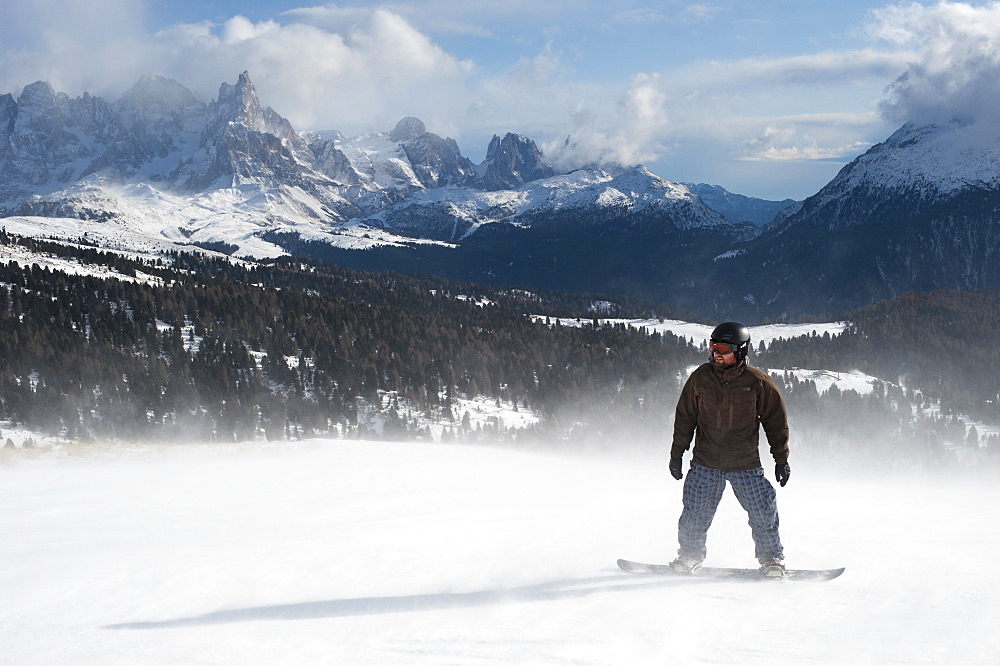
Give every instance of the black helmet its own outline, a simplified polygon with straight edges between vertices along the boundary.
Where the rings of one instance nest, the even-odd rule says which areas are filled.
[[[713,331],[711,335],[710,342],[716,342],[727,343],[734,346],[737,359],[741,361],[745,359],[749,350],[750,340],[750,334],[748,329],[743,324],[736,322],[725,322],[717,326]]]

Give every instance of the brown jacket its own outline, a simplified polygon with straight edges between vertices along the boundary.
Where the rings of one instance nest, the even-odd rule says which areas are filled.
[[[716,370],[711,363],[705,363],[694,370],[684,386],[676,408],[671,457],[681,457],[695,435],[693,461],[700,465],[728,472],[753,469],[761,466],[759,451],[759,424],[763,427],[775,463],[786,463],[789,455],[788,441],[789,435],[785,403],[775,384],[765,372],[744,362],[723,371]]]

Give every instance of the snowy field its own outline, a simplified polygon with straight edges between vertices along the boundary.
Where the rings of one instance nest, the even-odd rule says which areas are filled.
[[[136,447],[65,446],[0,452],[0,665],[172,664],[885,664],[1000,663],[1000,635],[994,629],[1000,601],[1000,527],[995,479],[908,478],[840,476],[793,462],[792,480],[779,493],[783,538],[790,567],[848,567],[843,577],[828,583],[738,582],[631,576],[615,569],[616,558],[663,561],[673,558],[681,485],[667,475],[665,454],[584,457],[456,445],[318,440],[279,445]],[[708,565],[753,565],[749,527],[730,492],[710,533]]]
[[[668,332],[687,339],[696,345],[703,343],[707,343],[715,326],[677,320],[609,318],[596,317],[601,325],[614,325],[623,324],[630,328],[663,334]],[[773,341],[780,338],[787,339],[815,334],[822,337],[826,332],[832,336],[838,335],[846,329],[847,322],[829,322],[825,323],[804,323],[760,325],[748,327],[754,347],[763,342],[769,345]],[[592,325],[594,318],[560,318],[537,315],[530,315],[534,321],[549,321],[553,326],[557,320],[562,327],[579,327]]]

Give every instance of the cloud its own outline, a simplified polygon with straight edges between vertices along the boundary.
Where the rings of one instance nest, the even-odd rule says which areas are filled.
[[[436,114],[441,98],[458,98],[466,87],[471,64],[452,56],[394,11],[323,9],[288,13],[292,20],[252,21],[239,15],[224,21],[175,25],[153,34],[143,34],[141,16],[127,10],[130,0],[101,0],[86,5],[87,12],[73,10],[82,3],[59,0],[13,0],[18,30],[0,29],[0,90],[7,93],[37,80],[48,80],[56,89],[74,96],[87,92],[115,100],[145,73],[161,74],[177,79],[205,102],[215,98],[222,81],[234,81],[239,72],[247,69],[265,104],[270,104],[298,128],[334,128],[361,131],[391,128],[402,115]],[[10,34],[34,35],[15,44]],[[102,18],[92,20],[90,11]]]
[[[601,166],[629,165],[647,162],[660,156],[666,149],[660,141],[667,129],[669,121],[666,111],[667,98],[663,90],[661,77],[656,74],[639,74],[634,76],[608,116],[601,117],[594,106],[578,108],[573,115],[568,138],[543,143],[543,151],[555,166],[564,170],[594,165]]]
[[[871,109],[877,100],[857,91],[878,91],[878,87],[898,75],[909,60],[905,52],[883,52],[873,49],[852,50],[778,57],[758,57],[727,61],[698,62],[660,75],[659,104],[662,111],[658,122],[641,124],[652,129],[644,136],[653,147],[659,146],[657,155],[667,155],[698,142],[714,151],[718,161],[765,162],[848,161],[872,145],[872,134],[878,135],[883,120]],[[615,125],[627,128],[620,120]]]
[[[681,14],[684,20],[691,21],[703,21],[712,19],[718,14],[724,11],[723,7],[703,4],[695,3],[685,7]]]
[[[437,34],[462,35],[488,39],[494,35],[487,25],[463,18],[463,5],[457,5],[451,0],[440,3],[425,3],[419,13],[409,6],[387,6],[386,8],[404,18],[409,23],[422,30]],[[282,13],[282,17],[292,21],[305,23],[333,31],[339,32],[366,21],[372,10],[365,7],[343,7],[334,5],[290,9]],[[476,18],[482,19],[482,7],[476,7]]]
[[[725,61],[700,61],[661,73],[658,85],[661,113],[659,122],[641,126],[654,128],[646,135],[657,156],[680,153],[680,146],[699,142],[712,147],[718,161],[763,162],[848,161],[872,145],[872,137],[884,131],[882,118],[872,110],[878,101],[877,91],[905,69],[913,54],[903,49],[893,51],[868,48],[775,57],[756,57]],[[619,118],[609,126],[628,127]]]
[[[662,22],[669,20],[665,14],[657,10],[646,8],[637,8],[616,13],[611,17],[611,21],[616,24],[635,25],[639,25]]]
[[[572,79],[572,69],[566,64],[564,55],[555,49],[550,41],[533,57],[522,57],[505,70],[495,74],[477,72],[466,91],[465,113],[459,122],[473,133],[480,131],[490,134],[495,132],[512,131],[523,133],[556,131],[578,100],[589,97],[583,86]]]
[[[685,4],[681,7],[672,7],[666,10],[644,7],[629,9],[615,13],[611,18],[612,23],[641,25],[645,24],[670,22],[675,23],[694,23],[712,20],[717,15],[725,11],[723,7],[696,3],[692,4]]]
[[[104,92],[102,86],[108,71],[114,71],[132,50],[142,52],[143,44],[138,38],[144,18],[142,6],[130,0],[97,0],[85,3],[62,0],[4,0],[0,22],[0,92],[11,92],[38,80],[47,80],[58,90]]]
[[[322,127],[357,131],[390,128],[402,115],[419,115],[435,106],[424,102],[428,88],[445,95],[456,86],[462,86],[471,65],[450,55],[394,12],[377,10],[362,14],[341,14],[339,24],[329,20],[312,24],[300,22],[281,24],[271,21],[256,23],[237,16],[219,25],[207,24],[177,26],[154,36],[159,59],[181,83],[195,86],[200,94],[217,89],[221,81],[230,79],[239,68],[248,69],[260,95],[299,128]]]
[[[874,79],[884,80],[896,77],[913,58],[910,52],[887,52],[874,49],[858,49],[849,51],[833,51],[774,58],[762,57],[746,58],[734,61],[709,61],[689,66],[683,74],[684,79],[715,87],[726,85],[744,87],[767,85],[773,86],[800,85],[809,86],[851,83]]]
[[[870,143],[862,141],[854,141],[844,145],[823,145],[813,136],[794,125],[767,125],[761,134],[745,142],[742,153],[737,158],[742,161],[765,162],[802,162],[822,160],[842,161],[846,158],[851,158],[870,147]]]
[[[978,6],[956,2],[942,2],[929,6],[914,3],[894,4],[871,12],[872,19],[868,28],[872,36],[895,47],[908,49],[914,54],[906,69],[888,88],[881,109],[886,118],[898,123],[910,121],[920,123],[943,122],[955,119],[996,122],[997,110],[1000,105],[1000,2],[991,2]]]

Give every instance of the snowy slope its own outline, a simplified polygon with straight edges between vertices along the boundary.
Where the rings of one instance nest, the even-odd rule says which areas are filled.
[[[376,133],[355,137],[349,140],[338,142],[338,147],[348,158],[355,169],[364,176],[365,187],[371,191],[390,190],[405,193],[423,188],[401,144],[390,139],[388,133]]]
[[[972,187],[995,189],[1000,185],[1000,132],[990,123],[970,123],[954,120],[947,123],[920,125],[908,123],[899,129],[884,142],[875,146],[858,158],[830,184],[831,190],[838,191],[854,188],[879,189],[900,189],[919,192],[923,195],[946,194]]]
[[[107,266],[89,264],[79,261],[31,251],[21,246],[13,245],[0,245],[0,263],[6,264],[15,263],[21,266],[37,266],[41,269],[73,275],[85,275],[105,279],[115,279],[123,281],[150,284],[159,286],[163,283],[162,279],[156,276],[143,274],[137,270],[136,275],[129,275],[123,272],[114,270]],[[154,259],[158,257],[154,254],[142,255],[136,253],[131,253],[128,257],[136,259]]]
[[[661,225],[672,225],[679,230],[728,224],[722,216],[709,208],[684,186],[660,178],[641,165],[614,176],[600,169],[583,169],[527,183],[515,189],[489,191],[452,187],[416,191],[402,201],[371,216],[364,222],[413,236],[428,235],[442,240],[459,241],[478,230],[482,225],[498,222],[529,226],[571,214],[581,219],[600,219],[606,216],[655,215]]]
[[[431,242],[423,240],[407,238],[358,222],[325,223],[322,204],[302,190],[292,188],[278,191],[250,184],[213,190],[192,196],[183,196],[167,193],[143,183],[121,187],[87,187],[78,189],[78,197],[91,210],[100,210],[113,214],[110,219],[99,222],[68,217],[16,216],[0,218],[0,226],[20,235],[51,237],[71,241],[83,236],[107,249],[142,252],[154,246],[165,251],[175,250],[190,251],[196,248],[221,244],[234,247],[234,256],[262,259],[288,254],[281,247],[262,238],[267,231],[298,233],[305,240],[320,240],[338,247],[357,249],[378,245]]]
[[[146,182],[120,185],[86,183],[71,187],[64,196],[88,216],[105,216],[98,221],[65,217],[17,216],[0,219],[0,225],[23,235],[53,235],[69,240],[85,236],[108,241],[110,248],[139,250],[153,244],[165,244],[180,249],[196,245],[223,244],[234,247],[236,256],[267,258],[286,254],[285,250],[261,237],[270,231],[299,234],[302,239],[321,241],[337,247],[357,249],[379,245],[430,243],[450,244],[476,231],[481,225],[501,221],[530,224],[533,219],[569,211],[598,211],[618,208],[634,212],[661,211],[682,228],[725,224],[725,220],[682,186],[660,179],[640,166],[616,177],[601,171],[584,170],[529,183],[517,189],[489,192],[452,186],[426,190],[411,182],[412,194],[401,202],[366,219],[344,220],[331,215],[325,204],[303,188],[249,183],[184,195],[169,193]],[[392,179],[397,192],[415,176],[407,164],[374,148],[390,142],[383,136],[375,136],[351,149],[359,153],[370,147],[371,179],[386,179],[375,191],[388,191]],[[444,225],[444,233],[435,233],[435,224]]]
[[[993,555],[1000,546],[995,481],[865,477],[800,463],[778,499],[788,564],[807,567],[847,566],[842,578],[822,584],[748,583],[629,576],[614,568],[617,557],[664,561],[674,554],[681,485],[669,478],[662,458],[585,458],[472,447],[314,440],[283,446],[184,446],[133,449],[71,448],[41,454],[0,449],[0,663],[21,665],[164,664],[611,664],[996,663],[1000,658],[1000,638],[994,628],[1000,581]],[[728,492],[709,536],[710,564],[752,565],[752,545],[744,514]],[[941,575],[943,545],[963,563]]]

